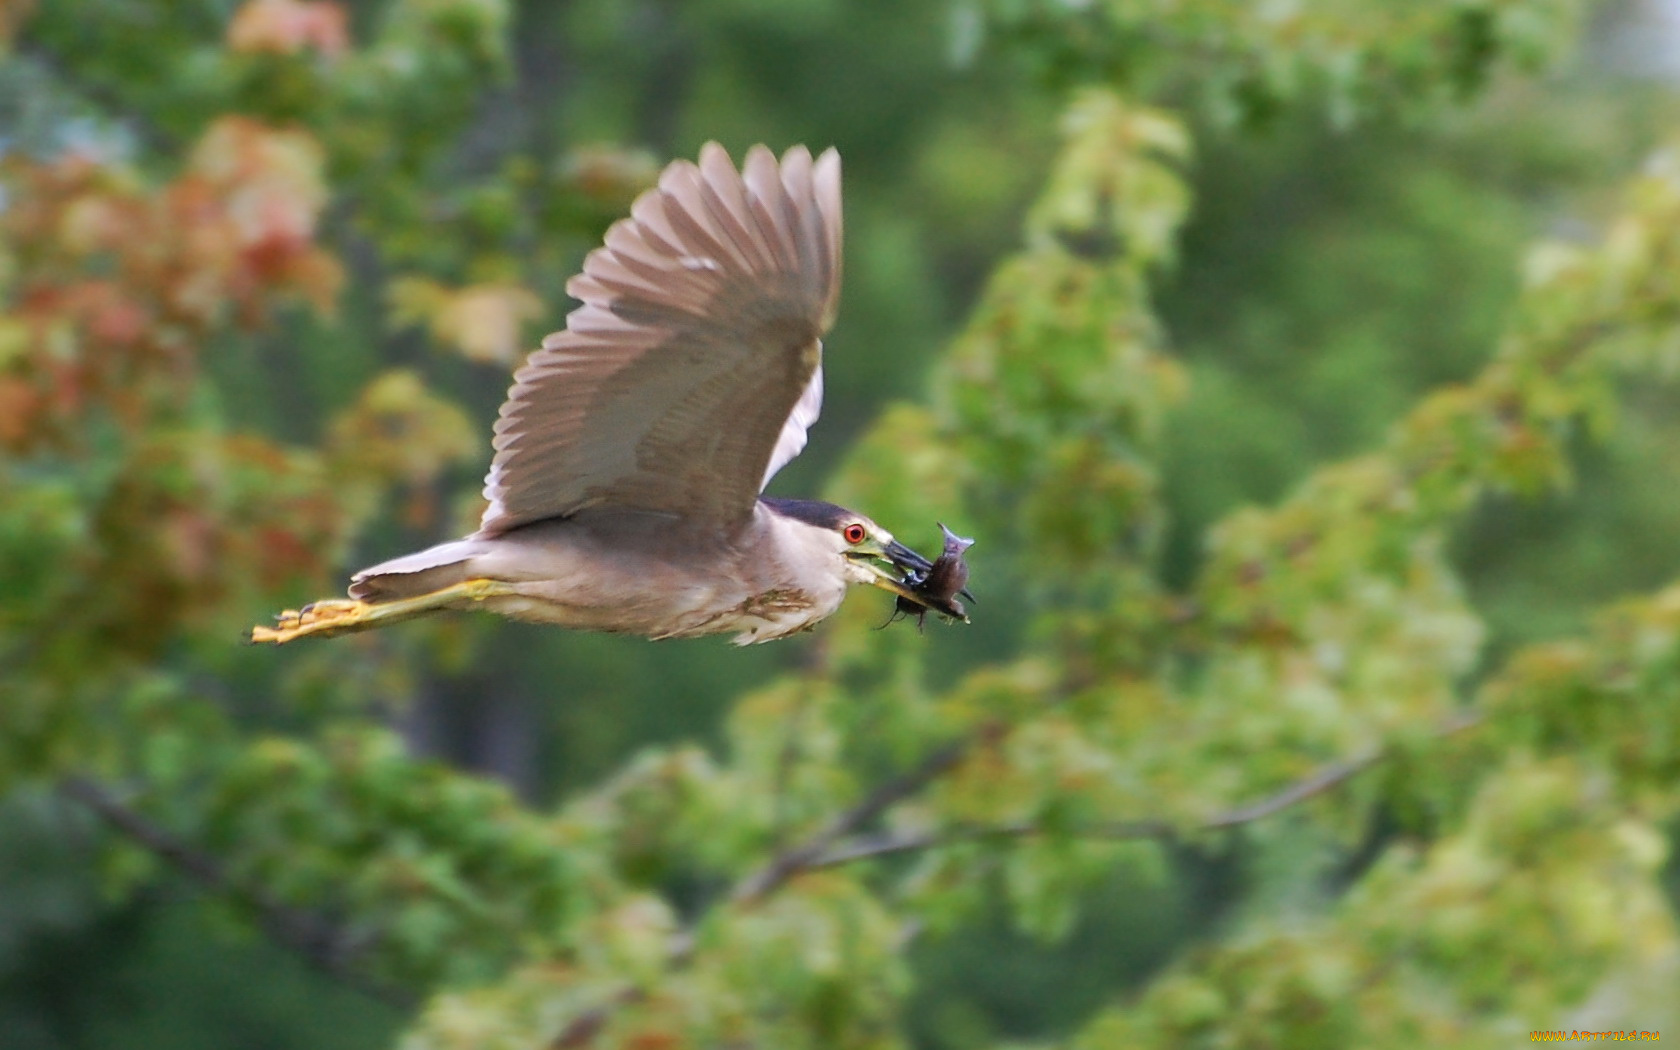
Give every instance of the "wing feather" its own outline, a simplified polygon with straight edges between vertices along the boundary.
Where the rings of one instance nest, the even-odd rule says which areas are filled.
[[[743,178],[750,192],[749,204],[759,229],[763,231],[771,247],[778,269],[790,271],[797,269],[799,255],[795,238],[796,225],[790,224],[781,207],[783,192],[780,169],[768,148],[756,147],[748,155]]]
[[[826,246],[826,255],[820,281],[828,293],[819,324],[825,331],[832,325],[837,313],[839,292],[842,278],[841,207],[841,172],[838,152],[830,149],[817,159],[813,171],[814,196],[821,223],[821,243]]]
[[[773,257],[769,246],[759,232],[748,208],[745,182],[735,169],[726,152],[714,143],[709,143],[701,150],[700,167],[703,177],[703,196],[708,212],[719,229],[723,231],[740,254],[757,270]]]
[[[674,162],[617,224],[566,287],[581,303],[517,372],[494,429],[495,456],[484,486],[488,504],[478,535],[493,536],[532,522],[602,505],[668,513],[725,527],[746,520],[765,481],[800,451],[822,405],[821,338],[832,321],[840,276],[840,167],[833,149],[814,160],[802,146],[788,150],[779,161],[762,145],[749,151],[739,172],[721,147],[708,143],[696,163]]]
[[[784,466],[801,452],[806,444],[808,431],[820,415],[823,396],[823,376],[819,366],[790,414],[778,437],[763,479],[764,486]]]

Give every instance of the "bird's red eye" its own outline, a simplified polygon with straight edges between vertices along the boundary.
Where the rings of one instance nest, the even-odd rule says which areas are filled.
[[[855,522],[845,526],[842,531],[842,535],[847,542],[854,545],[861,543],[866,535],[865,527],[860,523]]]

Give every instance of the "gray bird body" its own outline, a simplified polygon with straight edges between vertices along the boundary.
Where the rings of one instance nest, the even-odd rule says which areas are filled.
[[[476,577],[509,583],[514,593],[479,599],[460,597],[443,608],[479,608],[517,619],[582,629],[671,638],[734,632],[737,645],[772,640],[805,629],[835,612],[852,583],[870,583],[868,571],[859,569],[838,575],[825,567],[842,559],[842,543],[833,533],[779,514],[761,500],[752,518],[730,536],[692,531],[669,515],[607,509],[587,510],[568,518],[544,520],[491,539],[471,538],[449,542],[365,569],[352,578],[351,597],[374,603],[429,594]]]
[[[574,628],[665,638],[728,632],[741,644],[785,637],[834,613],[850,585],[867,583],[915,599],[905,580],[932,566],[866,517],[831,504],[760,497],[765,483],[803,448],[822,401],[822,337],[835,317],[841,274],[840,166],[833,149],[814,160],[802,146],[777,159],[762,146],[752,148],[738,171],[720,146],[707,144],[697,164],[674,162],[611,230],[566,289],[582,303],[520,368],[497,421],[483,517],[473,535],[375,565],[353,576],[349,599],[329,599],[279,614],[277,626],[252,628],[252,641],[273,642],[362,630],[444,609],[473,608]]]

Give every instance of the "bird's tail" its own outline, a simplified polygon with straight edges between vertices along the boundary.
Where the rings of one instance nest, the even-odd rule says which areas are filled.
[[[483,542],[469,539],[446,542],[421,551],[386,561],[360,571],[352,577],[349,594],[352,598],[373,603],[413,597],[441,590],[470,579],[472,559],[483,551]]]

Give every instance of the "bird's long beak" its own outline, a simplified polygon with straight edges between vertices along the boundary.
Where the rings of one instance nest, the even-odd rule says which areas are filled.
[[[845,554],[869,568],[873,574],[870,584],[922,605],[907,581],[912,575],[918,579],[933,567],[929,560],[896,540],[884,544],[871,540]]]

